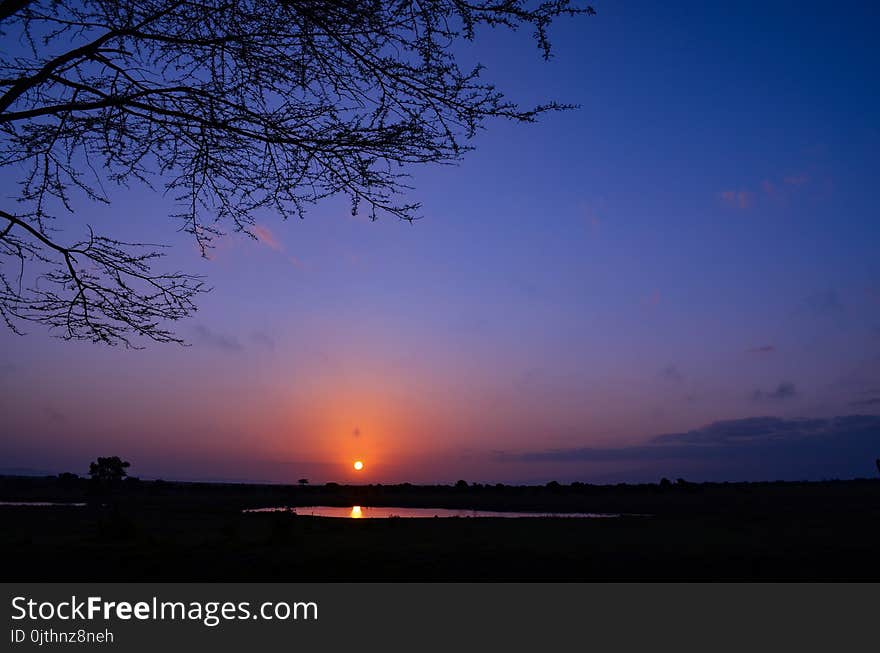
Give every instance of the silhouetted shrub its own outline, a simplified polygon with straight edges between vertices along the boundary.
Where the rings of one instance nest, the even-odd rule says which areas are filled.
[[[58,475],[58,481],[61,486],[67,488],[75,487],[79,482],[80,478],[77,474],[69,472],[65,472]]]
[[[102,484],[109,484],[121,481],[127,474],[126,470],[130,465],[129,461],[124,461],[118,456],[100,457],[96,461],[91,463],[89,469],[89,475],[95,481]]]

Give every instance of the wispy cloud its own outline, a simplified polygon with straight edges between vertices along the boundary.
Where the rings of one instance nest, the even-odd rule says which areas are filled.
[[[832,441],[836,438],[855,433],[870,432],[875,442],[880,443],[880,416],[851,415],[831,418],[801,419],[787,419],[769,416],[717,421],[690,431],[658,435],[651,438],[647,444],[623,447],[598,448],[588,447],[546,450],[517,453],[498,452],[494,455],[502,460],[527,462],[550,461],[610,461],[632,459],[665,459],[683,457],[704,457],[708,455],[720,455],[730,448],[779,443],[796,443],[815,438]]]
[[[296,268],[302,270],[306,267],[304,262],[294,255],[288,256],[288,261]]]
[[[720,193],[719,196],[723,203],[734,208],[745,210],[751,208],[754,202],[754,193],[747,190],[725,190]]]
[[[597,232],[600,228],[603,221],[597,208],[597,204],[593,202],[587,202],[585,201],[580,203],[579,208],[580,212],[587,227],[593,233]]]
[[[227,335],[212,331],[207,327],[203,325],[197,325],[195,328],[195,333],[199,341],[210,346],[229,351],[240,351],[244,348],[236,337]]]
[[[266,226],[257,224],[250,228],[250,231],[259,242],[273,250],[279,252],[284,249],[283,245],[273,232]]]
[[[719,197],[724,204],[733,208],[742,209],[748,209],[753,207],[757,199],[761,196],[779,201],[786,201],[800,187],[806,186],[811,179],[808,175],[800,173],[783,176],[780,180],[764,179],[758,184],[757,191],[749,188],[726,190],[719,193]]]
[[[660,304],[662,299],[660,292],[657,290],[653,290],[648,294],[642,297],[642,304],[650,307],[656,306]]]
[[[786,185],[793,186],[802,186],[809,182],[809,177],[805,174],[796,174],[792,175],[785,176],[783,180]]]
[[[66,424],[68,421],[67,416],[62,412],[56,409],[51,407],[47,407],[45,412],[47,421],[52,424],[58,426]]]
[[[844,306],[837,291],[832,289],[828,289],[811,294],[805,300],[805,305],[808,310],[819,315],[827,316],[828,315],[835,315],[840,313],[844,310]]]
[[[664,465],[666,469],[681,470],[685,468],[696,470],[708,468],[728,478],[740,478],[755,475],[760,478],[830,477],[829,474],[854,475],[872,473],[873,462],[880,447],[880,416],[864,415],[851,415],[829,418],[792,419],[764,416],[714,422],[693,430],[659,435],[652,438],[645,444],[621,447],[584,447],[518,452],[496,452],[492,455],[498,463],[623,463]]]
[[[664,380],[677,383],[681,383],[684,379],[683,375],[676,365],[670,364],[662,368],[659,372],[660,378]]]
[[[545,373],[543,369],[539,367],[532,367],[523,370],[514,380],[514,386],[521,390],[533,388],[540,383]]]
[[[781,401],[793,398],[798,394],[794,383],[788,381],[784,381],[779,383],[775,389],[768,391],[757,389],[752,393],[751,398],[755,401]]]
[[[274,251],[284,255],[285,259],[294,267],[303,271],[306,267],[305,263],[298,257],[292,254],[287,253],[285,246],[278,236],[268,227],[259,223],[249,228],[248,233],[254,237],[258,242]]]
[[[251,340],[252,342],[269,350],[275,350],[275,339],[267,333],[262,331],[256,331],[251,334]]]
[[[850,406],[855,407],[865,407],[880,406],[880,397],[874,397],[870,398],[857,400],[850,402]]]

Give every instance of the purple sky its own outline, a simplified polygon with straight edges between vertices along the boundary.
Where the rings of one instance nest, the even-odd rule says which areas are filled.
[[[24,338],[0,330],[0,471],[84,471],[97,455],[120,455],[132,461],[131,473],[150,478],[380,482],[473,481],[510,482],[656,480],[661,476],[724,480],[870,476],[880,452],[880,232],[877,195],[880,166],[879,10],[869,3],[624,3],[597,3],[598,17],[559,23],[553,31],[555,59],[543,63],[527,34],[487,33],[464,55],[484,62],[487,77],[524,105],[552,98],[583,105],[529,127],[492,123],[460,166],[413,169],[413,199],[423,202],[424,219],[415,224],[352,217],[344,200],[319,203],[304,221],[281,222],[271,213],[257,216],[259,242],[231,235],[205,261],[169,217],[174,202],[144,188],[116,189],[111,207],[83,204],[61,233],[78,238],[86,221],[115,237],[172,243],[171,266],[206,275],[214,291],[202,299],[197,316],[177,327],[192,347],[150,344],[142,351],[59,341],[34,326]],[[16,196],[15,177],[0,178],[4,198]],[[359,476],[349,469],[357,457],[367,464]]]

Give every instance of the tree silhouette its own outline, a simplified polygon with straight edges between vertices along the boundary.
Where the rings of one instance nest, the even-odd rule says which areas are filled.
[[[152,266],[162,254],[158,246],[125,242],[84,229],[78,241],[65,244],[53,222],[82,199],[110,202],[103,183],[143,183],[164,188],[180,204],[176,217],[206,255],[215,238],[232,229],[253,236],[254,210],[272,208],[283,217],[302,216],[307,205],[338,193],[349,197],[353,213],[364,208],[372,219],[383,213],[408,221],[418,217],[419,204],[400,200],[407,187],[403,167],[408,164],[453,162],[470,148],[466,141],[491,117],[530,123],[544,112],[568,107],[554,102],[523,110],[480,78],[481,67],[462,69],[453,54],[458,41],[475,39],[480,27],[530,28],[545,59],[551,55],[547,29],[558,16],[595,13],[565,0],[432,0],[428,2],[367,0],[8,0],[0,3],[0,32],[5,42],[0,62],[0,168],[21,182],[16,206],[0,208],[0,317],[16,333],[28,322],[44,325],[62,338],[131,345],[133,336],[181,342],[165,323],[189,316],[205,287],[201,278],[180,272],[156,272]]]
[[[123,479],[127,474],[126,470],[130,465],[129,461],[124,461],[118,456],[110,457],[98,457],[97,461],[90,463],[89,472],[90,477],[96,482],[103,485],[117,483]]]

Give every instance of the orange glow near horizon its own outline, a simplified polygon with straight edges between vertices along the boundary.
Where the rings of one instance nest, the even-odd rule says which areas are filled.
[[[362,518],[363,516],[361,507],[356,505],[352,507],[350,518]]]
[[[358,460],[353,463],[353,466],[354,470],[358,471],[362,471],[364,467],[364,463],[360,460]]]

